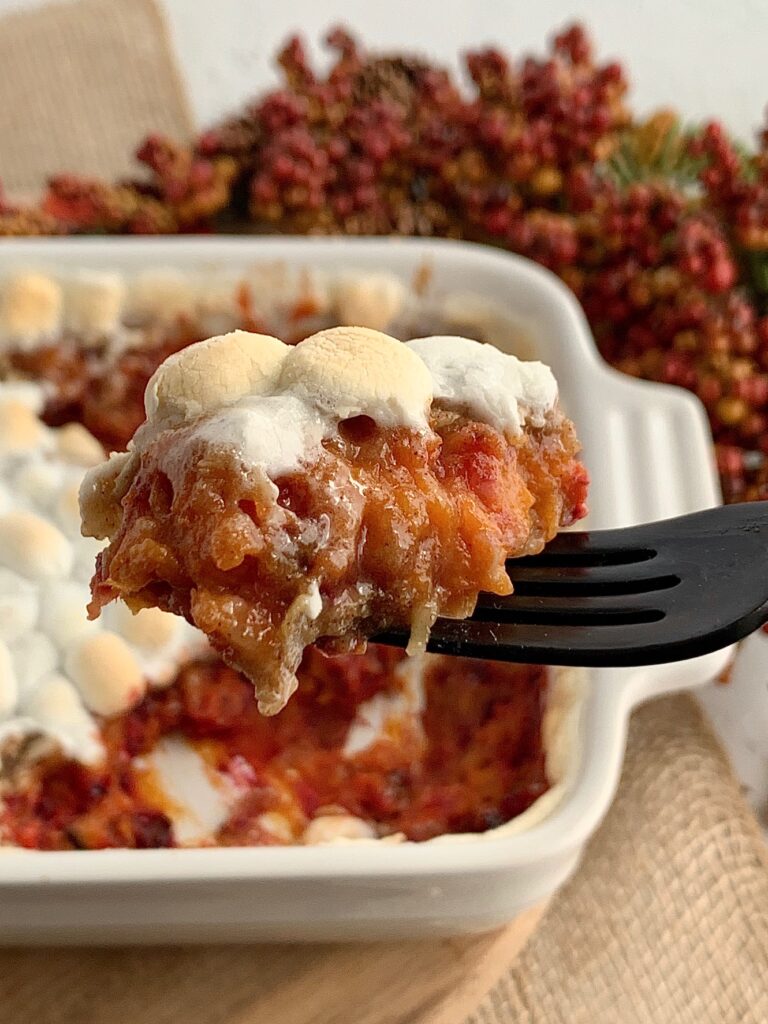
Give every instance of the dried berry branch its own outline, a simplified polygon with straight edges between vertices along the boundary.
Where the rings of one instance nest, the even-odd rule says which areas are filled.
[[[768,305],[768,128],[760,135],[755,153],[744,153],[716,123],[688,131],[669,110],[639,122],[626,105],[626,79],[621,65],[596,61],[584,30],[576,24],[554,37],[547,56],[514,61],[492,48],[466,56],[472,88],[468,94],[446,71],[418,58],[368,55],[349,34],[338,28],[327,37],[336,59],[324,78],[311,69],[300,40],[292,38],[277,57],[285,84],[246,106],[240,114],[204,132],[192,147],[151,135],[136,152],[147,173],[141,181],[106,183],[62,175],[52,180],[40,208],[18,208],[0,199],[0,234],[45,234],[53,232],[162,233],[236,228],[259,232],[438,235],[484,241],[527,255],[559,274],[581,300],[603,356],[627,373],[684,386],[700,396],[711,419],[726,499],[768,498],[768,318],[761,313]]]

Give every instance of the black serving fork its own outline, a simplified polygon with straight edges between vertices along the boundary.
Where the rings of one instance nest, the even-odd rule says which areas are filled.
[[[768,621],[768,500],[721,507],[636,527],[599,531],[561,533],[538,555],[509,561],[508,570],[516,591],[506,598],[483,593],[472,616],[466,620],[437,619],[427,649],[440,653],[515,662],[589,666],[632,666],[664,663],[704,655],[738,641]],[[408,636],[391,632],[376,641],[404,646]]]

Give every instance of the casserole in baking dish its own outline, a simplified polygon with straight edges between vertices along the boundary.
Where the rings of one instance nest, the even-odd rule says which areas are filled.
[[[492,926],[548,895],[571,869],[586,838],[603,813],[618,776],[626,717],[632,704],[646,694],[702,680],[717,671],[728,655],[716,655],[694,663],[632,672],[593,672],[578,682],[545,672],[559,713],[544,726],[549,789],[527,810],[471,842],[475,827],[423,843],[319,845],[313,848],[104,851],[61,851],[44,855],[10,850],[4,856],[7,891],[0,913],[7,941],[77,938],[81,940],[237,937],[332,937],[463,930]],[[577,423],[593,478],[591,525],[617,525],[705,507],[717,498],[703,418],[695,400],[667,389],[630,381],[604,367],[595,353],[579,312],[562,286],[527,262],[475,247],[444,243],[326,240],[175,240],[167,242],[73,242],[21,243],[0,248],[0,275],[27,268],[56,275],[95,268],[134,280],[146,267],[170,266],[184,277],[204,272],[207,278],[245,273],[256,263],[280,263],[298,275],[319,267],[340,281],[359,274],[376,275],[367,300],[389,303],[390,319],[415,315],[403,298],[415,276],[421,281],[419,316],[452,318],[457,333],[484,332],[494,344],[548,361],[559,380],[566,410]],[[190,795],[178,792],[179,778],[193,778],[178,751],[164,751],[163,782],[183,804]],[[27,345],[27,363],[19,353],[16,369],[32,373],[30,360],[39,346]],[[92,427],[109,443],[123,424]],[[84,907],[79,899],[97,884],[100,898]],[[136,899],[127,903],[119,898],[130,881]],[[366,295],[351,289],[352,302],[366,301]],[[90,361],[79,348],[74,357],[84,365]],[[164,880],[163,900],[153,900]],[[116,382],[106,374],[99,386]]]

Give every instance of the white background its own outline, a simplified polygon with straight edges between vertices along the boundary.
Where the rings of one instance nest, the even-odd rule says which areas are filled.
[[[541,52],[548,33],[576,17],[588,24],[602,56],[622,58],[630,71],[634,104],[641,112],[672,103],[691,120],[714,116],[724,119],[742,138],[749,138],[760,121],[768,98],[768,0],[466,0],[256,0],[163,0],[183,73],[200,125],[209,123],[276,80],[271,58],[286,35],[298,30],[315,44],[327,28],[340,21],[354,28],[372,49],[401,48],[424,52],[456,67],[459,51],[493,41],[512,53]],[[0,12],[41,2],[37,0],[0,0]]]

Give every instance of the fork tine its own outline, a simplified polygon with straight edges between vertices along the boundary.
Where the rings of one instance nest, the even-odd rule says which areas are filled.
[[[506,566],[517,595],[564,595],[583,596],[603,594],[645,593],[669,588],[679,583],[679,577],[673,570],[674,566],[658,557],[647,563],[640,563],[632,567],[630,575],[626,565],[566,566],[551,567],[525,564],[521,561],[509,561]]]
[[[660,544],[681,538],[688,539],[695,536],[731,535],[741,532],[768,531],[768,502],[761,501],[719,506],[665,520],[652,522],[638,526],[596,531],[573,531],[560,533],[548,543],[541,553],[509,562],[513,566],[549,567],[604,566],[626,566],[653,559],[658,556]]]
[[[656,548],[649,546],[627,548],[627,536],[622,537],[622,531],[601,531],[596,534],[582,533],[561,534],[551,541],[541,553],[509,561],[507,565],[538,568],[611,566],[624,567],[652,560],[657,556]]]
[[[622,622],[658,621],[665,614],[660,600],[654,600],[655,594],[639,594],[635,593],[580,596],[554,594],[522,596],[517,592],[506,597],[486,594],[481,595],[472,617],[477,620],[504,623],[533,622],[552,625],[586,625],[601,626]],[[663,590],[666,599],[670,596]]]
[[[659,623],[622,624],[605,627],[599,631],[599,646],[595,646],[595,632],[583,627],[548,626],[534,623],[506,624],[468,620],[458,622],[450,620],[438,620],[430,638],[429,649],[438,653],[459,653],[472,657],[490,657],[514,662],[572,665],[601,665],[606,663],[606,652],[610,652],[612,664],[620,664],[631,650],[646,647]]]
[[[698,632],[690,630],[681,634],[679,621],[673,615],[659,621],[609,625],[598,629],[581,626],[550,626],[531,623],[519,624],[503,624],[470,620],[437,620],[427,648],[432,652],[523,663],[599,667],[608,665],[617,667],[664,663],[702,655],[739,641],[760,625],[765,615],[756,610],[753,615],[713,630],[705,622]]]
[[[437,619],[427,648],[435,652],[506,661],[589,666],[624,666],[657,664],[704,655],[736,642],[768,621],[768,501],[714,509],[635,528],[587,534],[565,534],[557,538],[542,555],[510,562],[511,575],[519,587],[509,598],[482,594],[473,618],[461,620]],[[407,636],[393,633],[375,639],[404,647]]]
[[[582,627],[547,626],[535,623],[504,623],[479,621],[475,619],[456,620],[438,619],[434,625],[428,643],[428,651],[436,653],[523,663],[590,666],[647,664],[644,656],[658,630],[658,623],[644,623],[614,625],[599,629],[599,643],[595,643],[595,631]],[[406,646],[407,634],[389,633],[376,638],[376,642]]]

